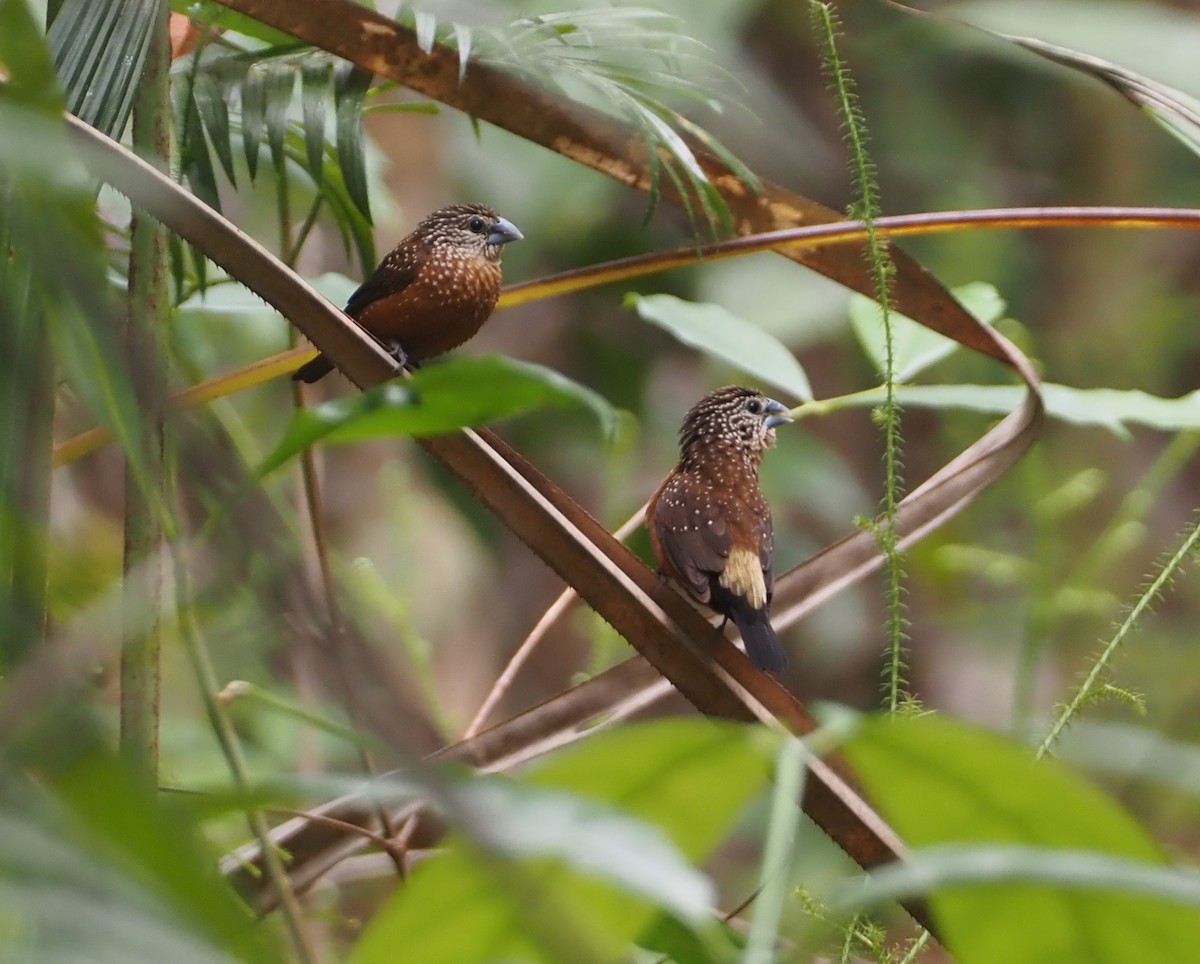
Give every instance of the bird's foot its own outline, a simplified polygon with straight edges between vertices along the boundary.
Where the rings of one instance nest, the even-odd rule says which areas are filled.
[[[409,366],[407,354],[403,348],[401,342],[397,339],[389,339],[383,342],[383,343],[388,352],[397,362],[401,368],[408,367],[415,367],[415,365]]]

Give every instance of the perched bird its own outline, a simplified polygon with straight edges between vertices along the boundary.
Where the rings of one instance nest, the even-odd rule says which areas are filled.
[[[770,508],[759,486],[759,467],[764,450],[775,443],[775,427],[790,420],[785,406],[751,389],[731,385],[708,394],[686,414],[680,433],[681,459],[650,500],[646,512],[653,553],[661,572],[679,583],[694,599],[738,625],[750,659],[760,668],[776,674],[786,666],[786,657],[770,621],[770,605],[773,592],[773,534]]]
[[[429,215],[386,256],[369,278],[353,293],[345,309],[347,314],[388,347],[402,364],[414,365],[459,346],[477,333],[495,307],[501,288],[501,257],[503,244],[523,238],[517,227],[485,205],[467,204],[445,207]],[[333,370],[333,363],[320,354],[293,373],[293,379],[311,384]]]

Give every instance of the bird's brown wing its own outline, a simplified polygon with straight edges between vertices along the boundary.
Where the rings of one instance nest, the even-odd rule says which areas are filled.
[[[719,506],[711,505],[701,508],[698,514],[681,499],[671,499],[669,489],[658,502],[654,521],[655,533],[678,579],[699,601],[707,603],[711,594],[710,577],[724,570],[730,547],[730,539],[723,512]]]
[[[388,255],[351,296],[345,308],[347,314],[355,318],[371,304],[401,292],[418,278],[427,255],[423,247],[402,243]]]
[[[773,525],[771,516],[768,512],[762,522],[760,545],[760,559],[762,567],[766,592],[768,604],[772,598],[774,582],[773,565]]]

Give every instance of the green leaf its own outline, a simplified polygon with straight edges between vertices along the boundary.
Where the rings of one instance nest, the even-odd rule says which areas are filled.
[[[399,947],[405,960],[484,964],[503,961],[539,964],[600,964],[621,959],[628,945],[597,921],[594,908],[563,893],[564,883],[574,891],[585,889],[587,883],[552,861],[500,861],[470,848],[460,837],[446,839],[438,856],[419,865],[391,901],[375,913],[349,956],[350,964],[395,964]],[[604,891],[593,883],[590,893],[597,896]],[[643,903],[631,900],[625,905],[640,908]]]
[[[1142,865],[1150,872],[1165,871],[1163,850],[1123,808],[1054,759],[1035,762],[1031,749],[962,723],[937,716],[868,720],[844,748],[873,800],[909,846],[918,848],[943,844],[1007,844],[1044,849],[1044,859],[1054,865],[1057,851],[1085,851]],[[1030,880],[938,888],[929,897],[948,946],[963,964],[1009,960],[1032,964],[1099,964],[1152,960],[1186,960],[1200,942],[1200,917],[1194,910],[1128,893],[1071,888],[1062,873],[1048,871],[1039,879]]]
[[[309,171],[319,186],[323,179],[326,135],[326,110],[331,91],[333,72],[333,63],[326,57],[314,56],[305,59],[301,67],[303,119],[306,153]]]
[[[274,61],[266,65],[266,76],[264,86],[266,102],[265,118],[267,138],[276,175],[282,184],[286,180],[286,164],[285,143],[288,131],[288,114],[295,87],[295,70],[291,64]]]
[[[262,959],[269,946],[269,937],[255,923],[218,873],[196,827],[189,819],[185,800],[180,807],[160,800],[114,760],[96,750],[60,774],[54,789],[71,809],[72,818],[94,849],[128,870],[181,922],[220,946],[243,953],[253,949],[255,958]],[[279,959],[275,954],[267,954],[266,959]]]
[[[221,209],[215,173],[205,136],[198,103],[193,97],[194,87],[190,84],[176,86],[172,98],[174,105],[178,139],[180,147],[180,170],[196,196],[219,213]]]
[[[297,413],[278,447],[259,468],[262,474],[273,470],[317,440],[338,445],[378,437],[440,435],[549,405],[584,408],[594,414],[608,436],[615,430],[616,414],[604,398],[550,369],[498,356],[456,358],[423,367],[409,378],[391,382],[357,395],[338,399]]]
[[[265,85],[265,71],[252,64],[244,76],[241,87],[241,110],[243,145],[249,175],[252,180],[257,176],[258,159],[265,126],[266,96]]]
[[[1200,746],[1170,739],[1143,726],[1122,723],[1077,719],[1061,733],[1054,745],[1055,755],[1089,771],[1128,780],[1143,781],[1200,798]]]
[[[134,443],[142,415],[131,388],[134,380],[126,362],[117,308],[110,295],[104,234],[96,212],[94,183],[75,158],[77,153],[67,138],[60,99],[43,36],[22,0],[0,0],[0,62],[7,65],[10,77],[0,96],[0,190],[7,194],[0,206],[0,238],[5,240],[6,277],[12,278],[21,304],[6,305],[6,292],[0,289],[0,312],[25,311],[49,328],[57,366],[92,415],[109,430],[130,455],[133,473],[150,498],[155,497]],[[5,326],[20,328],[19,322],[9,319]]]
[[[1011,845],[942,845],[914,850],[905,861],[878,870],[864,887],[855,883],[842,908],[852,910],[952,887],[1013,883],[1052,885],[1088,892],[1103,892],[1160,899],[1165,903],[1200,907],[1200,874],[1190,868],[1165,867],[1090,851]],[[1152,962],[1179,958],[1162,956],[1164,943],[1154,939],[1161,922],[1151,914],[1130,916],[1122,925],[1130,934],[1128,943],[1131,950],[1143,941],[1143,955],[1126,957],[1114,947],[1094,956],[1090,948],[1080,948],[1081,953],[1062,952],[1063,957],[1042,956],[1046,960],[1110,961],[1141,960]],[[1194,913],[1191,928],[1177,928],[1165,944],[1184,949],[1195,936]],[[1083,944],[1103,943],[1105,934],[1079,934]]]
[[[1128,437],[1127,423],[1141,424],[1164,431],[1194,430],[1200,427],[1200,390],[1177,398],[1162,398],[1137,390],[1081,389],[1055,384],[1043,384],[1047,414],[1075,425],[1104,427],[1123,437]],[[945,386],[911,386],[898,388],[896,398],[904,406],[955,407],[1000,414],[1010,412],[1019,405],[1025,390],[1014,386],[949,385]]]
[[[777,738],[740,725],[694,720],[670,719],[607,730],[558,753],[528,771],[526,778],[531,785],[561,788],[613,804],[664,829],[675,845],[692,861],[703,860],[724,837],[733,819],[764,783],[775,749]]]
[[[335,213],[335,222],[342,235],[348,258],[351,254],[351,247],[357,253],[362,277],[368,277],[377,264],[373,229],[370,220],[351,199],[345,184],[341,167],[335,160],[327,157],[321,184],[322,195]],[[297,163],[302,163],[302,156],[297,152],[296,157]]]
[[[959,343],[893,311],[888,313],[892,324],[894,373],[896,382],[909,381],[917,374],[961,348]],[[881,373],[886,364],[886,349],[881,309],[874,300],[855,293],[851,298],[849,312],[854,332],[864,350]],[[976,282],[953,289],[952,293],[962,306],[983,325],[993,325],[1004,315],[1005,303],[991,284]]]
[[[369,221],[371,217],[369,194],[367,186],[362,115],[363,102],[374,75],[349,63],[338,67],[335,73],[336,111],[336,137],[338,160],[347,192],[355,205]]]
[[[626,305],[634,307],[642,318],[661,327],[681,341],[739,369],[803,401],[811,401],[813,396],[806,374],[787,347],[763,330],[715,304],[688,302],[670,295],[642,296],[631,294],[626,296]]]
[[[351,959],[360,964],[393,960],[399,945],[412,960],[451,960],[465,964],[502,960],[583,961],[624,959],[633,940],[665,909],[692,926],[707,920],[709,883],[686,862],[703,860],[726,835],[740,812],[765,783],[774,740],[753,728],[695,720],[668,720],[599,732],[521,775],[523,785],[474,782],[456,809],[464,829],[476,839],[476,847],[457,837],[448,852],[422,865],[396,899],[373,920]],[[698,926],[724,940],[713,922]],[[496,851],[522,859],[497,862]]]
[[[226,175],[232,185],[237,185],[232,149],[232,134],[225,86],[213,71],[198,70],[193,72],[192,92],[196,110]],[[202,142],[191,147],[185,145],[181,147],[182,154],[195,149],[205,149]]]

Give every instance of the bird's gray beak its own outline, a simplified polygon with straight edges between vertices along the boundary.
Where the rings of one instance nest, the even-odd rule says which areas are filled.
[[[793,421],[788,408],[779,402],[768,398],[765,411],[769,414],[765,421],[766,428],[773,428]]]
[[[490,245],[502,245],[509,242],[523,239],[523,233],[512,223],[501,216],[485,240]]]

